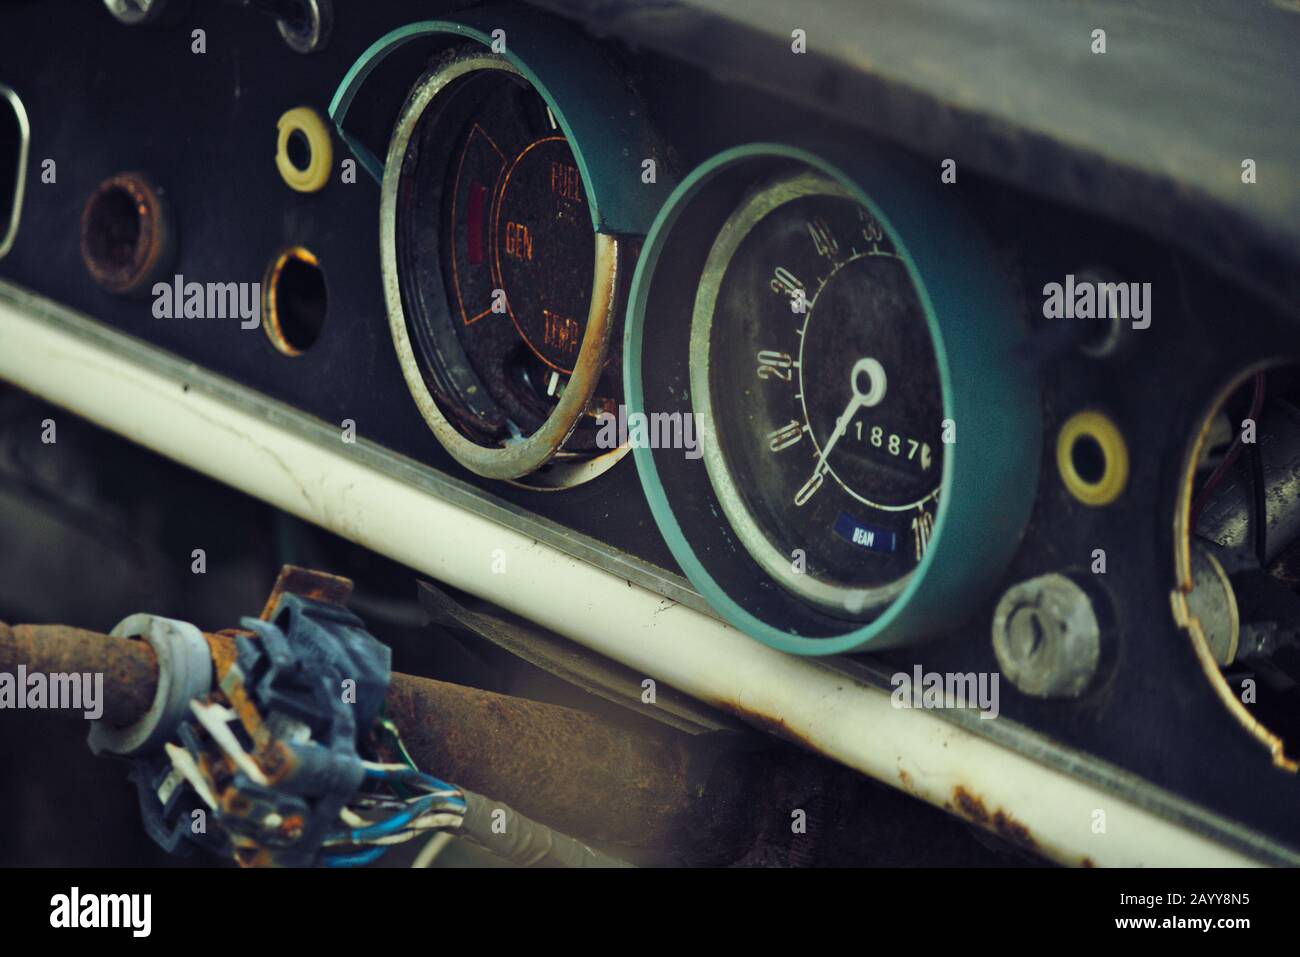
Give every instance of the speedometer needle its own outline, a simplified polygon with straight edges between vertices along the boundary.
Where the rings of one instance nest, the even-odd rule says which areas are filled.
[[[864,357],[855,362],[850,372],[852,395],[827,443],[820,449],[817,463],[810,478],[795,495],[795,504],[801,506],[820,488],[825,474],[829,469],[828,458],[835,445],[846,431],[852,419],[860,409],[874,407],[884,398],[887,386],[885,370],[879,361],[870,357]],[[868,383],[864,390],[861,380],[865,377]]]

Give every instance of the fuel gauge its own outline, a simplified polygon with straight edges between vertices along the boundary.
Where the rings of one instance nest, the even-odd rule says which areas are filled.
[[[404,377],[417,406],[436,438],[456,460],[478,475],[546,488],[570,486],[599,475],[627,450],[601,447],[598,416],[623,402],[619,326],[638,246],[672,182],[638,102],[604,58],[565,26],[521,12],[465,12],[460,20],[413,23],[378,40],[351,69],[330,107],[337,126],[364,166],[381,175],[381,261],[390,329]],[[381,59],[408,41],[435,40],[433,64],[412,86],[393,129],[382,167],[348,136],[343,119],[359,87]],[[647,160],[656,171],[651,183],[641,176]]]
[[[544,425],[574,375],[592,306],[597,240],[585,199],[585,189],[573,153],[544,100],[518,76],[498,66],[464,79],[437,117],[416,130],[422,155],[446,137],[454,143],[442,187],[417,182],[422,165],[407,172],[406,198],[416,209],[412,217],[399,210],[398,225],[410,240],[399,253],[415,286],[426,241],[439,242],[442,280],[451,295],[451,327],[467,364],[452,381],[460,386],[458,423],[482,443],[509,441],[512,428],[531,435]],[[617,405],[622,390],[604,369],[592,403]],[[590,447],[594,432],[582,420],[568,441],[568,449]],[[602,258],[600,286],[613,288],[616,253]],[[426,209],[425,195],[442,197],[442,210]]]

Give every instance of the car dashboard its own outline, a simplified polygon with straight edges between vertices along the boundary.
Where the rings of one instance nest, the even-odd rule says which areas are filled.
[[[1191,17],[1178,4],[554,0],[511,4],[379,2],[0,4],[0,248],[0,378],[50,406],[21,420],[29,457],[66,447],[34,443],[65,411],[420,576],[423,613],[686,735],[761,732],[939,808],[1032,857],[1077,866],[1296,864],[1300,859],[1297,698],[1300,561],[1300,203],[1299,17],[1287,4],[1213,4]]]

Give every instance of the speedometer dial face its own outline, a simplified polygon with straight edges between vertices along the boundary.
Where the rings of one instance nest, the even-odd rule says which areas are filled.
[[[751,192],[724,225],[706,260],[691,323],[691,392],[703,435],[704,460],[719,503],[746,550],[775,581],[829,615],[867,618],[900,592],[927,549],[941,489],[943,442],[942,390],[921,302],[903,261],[869,211],[831,180],[812,173],[782,177]]]

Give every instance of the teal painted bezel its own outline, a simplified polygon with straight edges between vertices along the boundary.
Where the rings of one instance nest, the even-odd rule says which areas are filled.
[[[569,144],[582,175],[595,231],[601,233],[644,236],[675,180],[664,167],[662,151],[645,118],[642,107],[611,66],[587,40],[562,23],[527,9],[507,8],[481,8],[457,14],[457,19],[414,22],[391,31],[373,43],[348,70],[331,100],[329,115],[340,137],[365,170],[377,181],[382,181],[384,163],[345,130],[345,121],[354,99],[373,70],[394,51],[413,40],[441,35],[476,42],[491,50],[494,30],[505,30],[505,49],[500,53],[544,98]],[[642,164],[645,159],[656,160],[656,183],[642,182]]]
[[[963,216],[935,173],[929,183],[904,170],[916,160],[854,150],[836,165],[805,149],[777,143],[756,143],[725,150],[694,169],[671,194],[650,229],[633,277],[624,340],[625,392],[630,412],[646,412],[642,366],[658,357],[643,354],[647,302],[659,263],[682,212],[715,177],[734,173],[753,160],[797,161],[837,181],[868,209],[893,242],[917,289],[935,349],[945,417],[955,422],[956,441],[945,446],[941,493],[929,547],[904,590],[875,620],[837,635],[816,638],[792,634],[752,615],[716,582],[686,538],[661,481],[652,448],[634,447],[634,460],[655,520],[676,561],[699,592],[729,623],[770,646],[795,654],[820,655],[877,650],[912,643],[944,633],[964,621],[997,582],[1017,548],[1031,512],[1041,464],[1041,417],[1037,377],[1014,359],[1012,349],[1024,334],[1013,294],[978,227]]]

